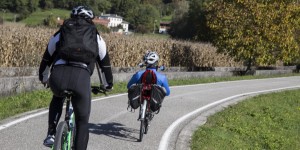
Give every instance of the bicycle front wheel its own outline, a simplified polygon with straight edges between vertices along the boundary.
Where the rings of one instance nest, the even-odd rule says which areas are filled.
[[[140,128],[140,132],[139,141],[141,142],[142,141],[145,130],[144,121],[144,119],[141,120]]]
[[[68,141],[68,126],[66,121],[63,121],[58,124],[57,131],[55,137],[54,145],[53,146],[53,150],[66,150],[66,148],[68,144],[67,139]]]
[[[149,121],[147,117],[146,117],[144,121],[144,134],[147,134]]]

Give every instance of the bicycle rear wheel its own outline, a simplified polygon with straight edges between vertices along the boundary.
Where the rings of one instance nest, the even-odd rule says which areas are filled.
[[[68,147],[71,147],[68,149],[73,149],[75,139],[76,133],[76,127],[75,120],[75,116],[74,112],[71,116],[70,122],[69,123],[70,129],[69,134],[70,138],[67,140],[69,140],[68,144],[69,143]]]
[[[67,121],[63,121],[58,124],[57,131],[55,137],[54,145],[53,146],[53,150],[66,150],[68,135],[68,126],[66,122]]]

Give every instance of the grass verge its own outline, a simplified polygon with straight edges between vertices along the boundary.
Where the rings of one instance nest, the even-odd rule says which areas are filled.
[[[192,137],[191,150],[200,150],[246,149],[262,149],[269,150],[273,149],[292,150],[296,150],[300,149],[300,125],[300,90],[293,90],[291,91],[287,91],[256,96],[245,101],[238,103],[237,105],[231,106],[223,111],[209,117],[205,125],[199,127]]]
[[[38,90],[40,91],[35,91],[31,92],[18,94],[14,96],[5,97],[1,97],[0,100],[0,120],[22,113],[33,110],[46,107],[49,105],[51,94],[50,90]]]

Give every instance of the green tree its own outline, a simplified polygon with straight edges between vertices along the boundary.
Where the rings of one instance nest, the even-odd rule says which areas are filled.
[[[155,24],[157,20],[158,18],[159,20],[159,13],[157,9],[151,5],[148,4],[144,5],[140,5],[140,6],[137,11],[135,18],[134,26],[136,27],[141,26],[138,28],[143,29],[143,32],[146,33],[153,32]]]
[[[187,17],[188,25],[187,32],[189,32],[191,38],[195,40],[200,41],[207,42],[211,40],[210,37],[210,30],[208,26],[207,25],[206,15],[207,13],[205,9],[205,3],[206,3],[212,0],[191,0],[189,4],[188,19]]]
[[[40,0],[39,4],[40,2],[40,7],[43,9],[52,9],[54,6],[53,2],[51,1],[53,0]]]
[[[3,9],[10,9],[11,11],[11,8],[13,5],[11,0],[1,0],[0,3],[0,8]]]
[[[178,6],[175,5],[175,11],[174,16],[172,20],[171,29],[169,32],[170,34],[173,38],[188,39],[207,42],[211,40],[209,34],[210,34],[210,30],[207,24],[206,16],[207,12],[205,8],[205,4],[212,0],[192,0],[188,1],[184,1],[178,2],[177,3]]]
[[[282,61],[288,63],[298,58],[300,53],[299,44],[295,37],[296,26],[300,16],[299,13],[299,5],[295,5],[293,3],[282,1],[269,1],[255,0],[251,1],[245,0],[222,0],[218,1],[213,1],[207,5],[208,15],[207,14],[208,26],[212,29],[213,43],[220,52],[226,53],[232,56],[237,60],[245,61],[247,66],[247,70],[250,70],[250,67],[254,65],[269,65],[274,64],[278,61]]]
[[[109,10],[112,6],[111,2],[107,0],[101,0],[98,4],[98,10],[103,13],[105,13],[109,11]]]
[[[186,1],[181,1],[183,2],[178,2],[173,4],[175,9],[174,10],[171,26],[171,29],[168,31],[171,36],[171,37],[176,38],[190,39],[191,37],[191,35],[189,31],[188,33],[189,28],[188,19],[189,3]]]
[[[55,8],[70,9],[71,7],[69,5],[69,0],[53,0],[53,3]]]
[[[122,16],[124,20],[129,22],[130,23],[130,27],[131,29],[135,29],[136,27],[136,15],[139,13],[137,12],[140,6],[141,6],[138,1],[140,0],[111,0],[112,8],[111,6],[110,13],[115,14]]]
[[[154,6],[158,6],[162,4],[164,2],[161,0],[141,0],[141,4],[149,4]]]
[[[29,0],[27,6],[28,4],[28,9],[31,13],[32,12],[36,11],[39,7],[39,0]]]
[[[27,17],[30,13],[28,6],[28,1],[26,0],[13,0],[12,2],[12,6],[13,12],[19,13],[20,14],[17,19],[17,21],[21,20]]]

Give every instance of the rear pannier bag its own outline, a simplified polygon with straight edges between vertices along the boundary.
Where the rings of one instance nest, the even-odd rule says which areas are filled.
[[[140,106],[140,102],[141,92],[142,85],[138,84],[140,85],[132,85],[128,90],[128,98],[130,106],[134,109],[136,109]]]
[[[152,85],[151,98],[150,105],[150,109],[154,112],[158,110],[160,108],[164,98],[166,95],[166,93],[163,87],[156,85]]]

